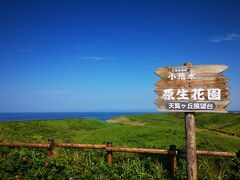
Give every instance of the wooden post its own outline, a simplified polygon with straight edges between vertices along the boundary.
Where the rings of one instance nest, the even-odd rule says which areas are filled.
[[[187,179],[190,180],[196,180],[197,178],[197,166],[196,147],[196,141],[195,118],[195,114],[192,112],[185,112],[185,126],[186,144],[186,148],[187,166]],[[187,62],[183,64],[185,65],[184,66],[192,67],[192,63],[191,62]],[[190,81],[189,86],[191,86],[191,82]]]
[[[48,139],[49,148],[48,149],[48,159],[50,159],[51,158],[53,154],[54,144],[54,139]]]
[[[113,152],[109,150],[107,150],[107,153],[106,160],[108,164],[112,164],[113,154]],[[112,147],[112,142],[107,142],[106,147]]]
[[[177,154],[176,145],[170,145],[170,150],[169,148],[170,152],[170,159],[171,157],[170,164],[170,173],[171,177],[175,177],[176,175],[177,160]]]
[[[197,166],[196,149],[196,140],[195,123],[195,117],[194,113],[185,112],[185,125],[186,143],[186,147],[187,165],[187,179],[190,180],[196,180],[197,178]]]

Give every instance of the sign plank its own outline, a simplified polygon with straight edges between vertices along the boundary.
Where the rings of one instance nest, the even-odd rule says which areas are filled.
[[[170,87],[179,88],[195,88],[199,87],[199,84],[201,84],[201,88],[214,88],[229,89],[229,86],[226,85],[224,81],[220,81],[220,82],[212,80],[206,81],[196,80],[191,82],[185,81],[174,81],[164,80],[160,80],[155,83],[155,85],[162,89],[166,89]]]
[[[156,70],[155,73],[161,77],[168,77],[166,76],[170,73],[191,73],[189,72],[196,74],[197,76],[201,74],[201,75],[206,74],[218,74],[228,69],[228,66],[224,65],[196,65],[192,66],[175,66],[163,67]]]
[[[192,91],[195,89],[193,88],[189,89],[187,89],[188,91],[184,96],[178,95],[177,94],[177,93],[179,89],[173,89],[173,91],[175,95],[173,98],[176,99],[183,97],[189,97],[190,101],[191,99],[191,97],[194,96],[195,91]],[[223,89],[222,91],[221,89],[220,98],[221,100],[226,99],[229,94],[230,96],[230,94],[227,89]],[[164,94],[164,90],[166,89],[161,89],[159,88],[155,90],[155,94],[156,92],[159,96],[159,99],[163,99]],[[199,96],[201,97],[205,97],[203,98],[208,99],[208,96],[209,94],[207,90],[201,91],[202,95]],[[180,90],[181,92],[181,89]]]
[[[161,80],[156,82],[157,89],[155,91],[159,96],[156,101],[156,104],[162,104],[158,107],[162,108],[162,111],[191,112],[228,112],[224,109],[227,107],[221,104],[229,104],[227,98],[230,93],[228,91],[229,87],[225,84],[230,80],[219,73],[221,73],[229,67],[225,65],[194,65],[189,64],[185,66],[172,66],[160,68],[154,72],[161,77]],[[203,107],[210,107],[208,108],[197,109],[200,105]],[[175,103],[177,108],[172,108]],[[195,108],[192,108],[193,104]],[[181,108],[179,108],[179,103],[180,105]]]
[[[178,81],[185,81],[202,80],[210,80],[223,81],[228,82],[228,79],[222,75],[221,74],[209,73],[205,73],[201,72],[197,73],[173,73],[169,72],[165,74],[160,75],[161,79],[165,80]],[[191,78],[192,75],[192,80]]]
[[[193,81],[194,80],[187,80],[183,81],[183,80],[174,81],[167,79],[162,79],[156,82],[155,85],[157,86],[161,86],[166,84],[171,85],[173,85],[177,83],[178,84],[186,84],[190,83],[195,84],[199,84],[199,83],[212,85],[225,84],[229,81],[229,79],[225,77],[222,77],[218,78],[214,80],[201,80],[197,79]]]
[[[158,100],[155,100],[155,104],[159,107],[158,111],[163,112],[163,111],[168,112],[208,112],[214,112],[225,113],[229,112],[225,109],[226,107],[230,102],[230,100],[228,99],[221,101],[214,101],[216,102],[211,101],[207,101],[191,102],[180,102],[168,101],[168,102],[160,100],[156,99]],[[212,103],[214,103],[214,106],[211,106]],[[180,109],[179,107],[180,104]],[[168,108],[171,107],[173,108]],[[170,104],[171,103],[173,104]]]

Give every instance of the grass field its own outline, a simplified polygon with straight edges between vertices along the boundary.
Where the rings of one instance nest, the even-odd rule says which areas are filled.
[[[115,146],[158,148],[164,149],[169,148],[169,144],[175,144],[179,148],[184,148],[185,142],[184,117],[182,113],[173,113],[169,114],[155,114],[133,115],[126,115],[106,121],[102,121],[94,119],[75,119],[53,120],[22,121],[16,122],[0,122],[0,141],[34,142],[35,143],[41,142],[46,143],[48,138],[54,138],[56,142],[79,143],[88,143],[101,144],[111,140]],[[60,161],[65,168],[64,162],[68,164],[68,168],[72,168],[72,175],[66,172],[63,177],[73,176],[80,177],[87,177],[91,178],[102,177],[106,180],[116,175],[115,179],[121,178],[126,179],[131,176],[131,170],[133,176],[145,178],[162,179],[168,177],[163,161],[160,161],[157,157],[138,155],[122,155],[118,154],[119,157],[117,161],[109,174],[105,174],[107,166],[104,162],[104,152],[99,152],[99,154],[90,151],[79,154],[76,151],[56,150],[55,155],[55,162]],[[197,138],[197,149],[216,150],[236,152],[240,149],[240,114],[236,113],[230,113],[228,114],[196,114]],[[238,159],[226,161],[224,158],[201,158],[199,160],[199,178],[205,178],[209,177],[218,178],[240,178],[239,163]],[[7,150],[2,147],[1,160],[0,165],[6,163],[12,163],[5,157],[10,154],[15,154],[17,158],[22,157],[21,152],[30,158],[33,152],[43,156],[42,152],[27,150]],[[81,165],[87,169],[85,175],[79,175],[80,170],[74,164],[70,163],[71,157],[76,160],[85,159],[87,164]],[[185,178],[184,168],[185,164],[184,157],[178,159],[179,166],[178,175],[179,179]],[[48,172],[49,168],[37,167],[38,173],[45,172],[45,174],[38,177],[57,177],[57,173],[53,173]],[[7,169],[1,171],[1,177],[6,177],[11,176]],[[20,172],[10,171],[14,174],[20,174],[25,177],[32,173],[22,174]],[[96,176],[90,177],[89,172],[93,172]],[[224,168],[219,168],[218,163],[222,163]],[[93,168],[89,163],[95,161]],[[126,174],[122,177],[124,167]],[[68,158],[65,154],[71,154]],[[134,172],[137,168],[140,172]],[[94,156],[100,157],[97,160]],[[52,163],[55,168],[56,164]],[[87,156],[90,159],[86,160]]]

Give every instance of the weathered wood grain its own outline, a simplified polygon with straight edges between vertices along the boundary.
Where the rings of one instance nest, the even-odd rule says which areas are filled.
[[[201,65],[177,66],[162,67],[156,70],[155,73],[161,77],[168,77],[169,73],[173,71],[173,69],[184,69],[189,68],[189,71],[186,73],[192,73],[197,75],[195,76],[203,76],[205,73],[208,77],[208,74],[218,74],[228,69],[228,66],[221,64],[217,65]]]
[[[229,86],[226,84],[229,80],[229,79],[220,74],[228,68],[228,66],[222,64],[212,65],[193,65],[190,63],[185,63],[184,66],[177,66],[161,67],[154,72],[161,77],[161,80],[156,82],[157,89],[155,91],[159,96],[155,102],[159,107],[163,111],[171,111],[186,112],[186,110],[190,112],[206,112],[209,110],[200,110],[196,109],[192,110],[187,109],[177,110],[170,110],[166,109],[166,105],[169,101],[163,100],[164,90],[169,89],[173,89],[174,102],[191,102],[189,103],[200,102],[197,100],[192,99],[194,92],[191,90],[200,88],[204,89],[202,97],[205,97],[204,102],[214,102],[216,105],[216,109],[208,111],[211,112],[216,112],[220,111],[222,112],[226,112],[225,103],[229,104],[227,98],[230,94],[228,90]],[[208,89],[221,89],[221,100],[214,100],[208,99]],[[177,93],[178,89],[184,89],[188,91],[187,94],[188,100],[179,100],[180,96]],[[215,105],[210,103],[213,107]]]
[[[228,98],[226,97],[230,95],[230,92],[226,89],[221,89],[221,100]],[[161,89],[159,88],[154,91],[154,92],[158,94],[160,96],[157,98],[162,99],[162,97],[164,93],[163,90],[165,89]],[[190,91],[187,93],[188,97],[192,97],[192,96],[194,92],[191,91],[195,88],[187,88],[186,90]],[[205,91],[201,91],[204,93],[202,97],[204,97],[206,100],[208,97],[208,93],[206,89]],[[174,96],[173,96],[176,100],[178,96],[176,95],[177,91],[177,89],[173,89],[174,91]]]
[[[196,74],[196,79],[191,79],[193,80],[188,79],[188,77],[187,75],[185,80],[179,79],[178,75],[174,75],[177,77],[172,80],[169,79],[169,73],[165,73],[167,74],[162,74],[164,75],[160,76],[162,80],[176,81],[189,81],[187,82],[191,81],[192,82],[198,80],[209,80],[228,82],[229,80],[229,79],[220,74],[210,73],[200,73]]]
[[[189,88],[187,87],[195,88],[199,88],[201,84],[201,88],[216,88],[225,89],[229,89],[229,87],[224,83],[226,83],[228,79],[225,80],[203,80],[185,81],[179,81],[161,80],[158,81],[154,84],[160,88],[165,89],[173,87],[176,88],[182,88],[180,87]]]
[[[195,121],[195,117],[194,113],[188,112],[186,112],[185,115],[185,131],[186,141],[185,145],[186,147],[187,165],[187,179],[190,180],[197,180],[197,165],[196,146],[196,140]]]

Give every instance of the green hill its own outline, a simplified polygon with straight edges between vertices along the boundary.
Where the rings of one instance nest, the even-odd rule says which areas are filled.
[[[176,144],[178,148],[183,148],[185,140],[184,119],[183,114],[173,113],[169,114],[155,114],[133,115],[128,115],[117,117],[107,121],[102,121],[94,119],[76,119],[54,120],[21,121],[15,122],[1,122],[0,131],[0,140],[5,141],[39,142],[46,142],[48,138],[53,138],[58,142],[89,143],[104,143],[108,141],[112,141],[117,146],[142,147],[149,147],[168,148],[170,144]],[[207,148],[213,150],[237,151],[239,149],[240,139],[240,114],[196,114],[197,138],[197,144],[198,148]]]
[[[102,121],[95,119],[75,119],[53,120],[47,120],[4,122],[0,122],[0,141],[10,141],[40,143],[46,143],[48,138],[54,138],[56,142],[79,143],[86,143],[101,144],[111,140],[114,146],[140,147],[151,148],[159,148],[164,149],[169,148],[169,144],[176,144],[178,148],[184,148],[185,142],[184,117],[183,113],[169,113],[164,114],[125,115],[106,121]],[[34,160],[30,166],[31,172],[24,169],[25,173],[14,169],[10,171],[9,165],[16,167],[15,161],[20,163],[19,167],[24,168],[21,159],[25,155],[32,159],[32,154],[37,153],[41,157],[46,155],[46,151],[19,149],[21,150],[12,150],[4,148],[0,148],[1,157],[0,162],[1,167],[8,167],[0,172],[0,178],[11,177],[11,173],[20,174],[24,177],[32,176],[33,171],[37,176],[50,178],[51,172],[54,178],[60,173],[65,178],[71,175],[67,173],[69,170],[77,177],[87,177],[92,178],[91,172],[95,173],[93,177],[100,177],[102,173],[104,178],[107,179],[112,177],[111,173],[115,173],[117,179],[121,178],[126,179],[132,174],[138,177],[163,179],[168,177],[163,161],[155,156],[131,154],[125,155],[116,152],[117,159],[115,164],[110,169],[110,174],[105,175],[106,169],[103,168],[109,168],[104,162],[104,151],[97,155],[97,152],[89,151],[86,155],[84,151],[57,149],[55,151],[55,158],[51,165],[56,169],[61,168],[55,163],[61,164],[66,170],[66,172],[52,172],[52,168],[46,168],[40,163],[39,167]],[[196,114],[197,138],[197,149],[216,150],[236,152],[240,149],[240,114],[236,113],[230,113],[228,114]],[[234,178],[240,176],[239,169],[239,161],[233,160],[227,161],[223,158],[199,157],[199,177],[205,178],[210,177],[231,177],[234,172]],[[185,162],[183,156],[178,161],[178,178],[185,178]],[[80,165],[85,168],[86,174],[84,175],[77,165],[83,160],[87,162]],[[125,174],[121,177],[122,172],[125,167]],[[15,159],[8,158],[7,157],[14,155]],[[222,164],[220,170],[218,164]],[[231,170],[230,166],[236,167]],[[38,160],[37,155],[33,156]],[[139,172],[135,172],[136,168]],[[95,156],[99,157],[97,160]],[[91,166],[92,160],[94,162]]]

